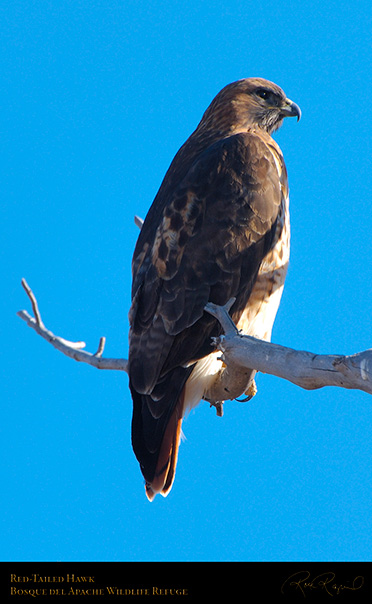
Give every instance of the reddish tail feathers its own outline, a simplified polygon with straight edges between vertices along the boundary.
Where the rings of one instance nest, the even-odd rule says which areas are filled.
[[[178,452],[180,440],[184,400],[184,388],[166,428],[161,446],[154,477],[151,482],[147,482],[145,486],[147,498],[152,501],[156,494],[160,493],[165,497],[171,489],[174,480],[178,456]]]

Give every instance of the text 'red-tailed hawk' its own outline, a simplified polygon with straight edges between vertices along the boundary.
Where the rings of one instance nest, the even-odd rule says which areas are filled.
[[[287,173],[281,150],[270,135],[280,126],[285,116],[300,116],[300,108],[285,96],[281,88],[269,81],[259,78],[248,78],[230,84],[219,92],[205,112],[200,123],[173,159],[144,222],[135,248],[132,265],[133,279],[129,343],[129,378],[133,401],[132,444],[146,482],[146,494],[150,501],[159,493],[167,495],[174,481],[183,416],[202,399],[213,401],[213,387],[225,369],[211,339],[222,332],[218,321],[203,309],[209,301],[224,306],[232,297],[237,298],[229,311],[238,328],[247,334],[269,341],[283,288],[289,257],[289,219]],[[255,371],[247,371],[244,384],[226,391],[226,400],[253,391]]]

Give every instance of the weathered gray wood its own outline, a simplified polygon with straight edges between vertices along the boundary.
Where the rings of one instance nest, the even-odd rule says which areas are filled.
[[[205,309],[220,321],[225,334],[214,340],[221,353],[221,357],[227,367],[226,374],[222,373],[219,382],[213,390],[213,396],[209,400],[214,404],[231,397],[226,396],[226,391],[235,392],[240,376],[243,384],[248,370],[253,370],[273,375],[287,380],[302,388],[309,390],[330,386],[334,386],[351,389],[357,389],[372,394],[372,349],[348,356],[342,355],[320,355],[304,351],[299,351],[239,333],[228,312],[234,300],[230,300],[223,308],[209,303]],[[97,352],[92,354],[83,350],[85,342],[71,342],[55,335],[43,325],[35,296],[24,279],[22,284],[31,302],[35,317],[30,316],[25,309],[17,313],[32,329],[63,354],[79,362],[83,362],[99,369],[128,372],[128,361],[123,358],[106,358],[102,356],[104,349],[105,339],[101,338]]]
[[[208,304],[206,310],[220,321],[225,333],[215,340],[218,348],[222,353],[221,357],[227,366],[231,365],[245,368],[250,368],[285,379],[305,389],[310,390],[328,386],[334,386],[351,389],[358,389],[372,394],[372,349],[348,356],[342,355],[320,355],[304,351],[299,351],[244,335],[238,332],[225,307],[219,307],[213,304]]]

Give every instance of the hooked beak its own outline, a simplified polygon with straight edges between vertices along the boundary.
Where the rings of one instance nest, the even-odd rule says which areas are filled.
[[[301,117],[301,111],[298,105],[289,99],[287,98],[281,108],[281,115],[284,117],[292,117],[296,116],[297,117],[297,121],[299,121]]]

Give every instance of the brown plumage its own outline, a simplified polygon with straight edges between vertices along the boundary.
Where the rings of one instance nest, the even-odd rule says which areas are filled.
[[[289,257],[289,224],[287,174],[281,151],[269,134],[281,126],[284,116],[300,116],[300,110],[274,83],[258,78],[249,78],[232,83],[220,91],[205,112],[197,128],[177,153],[168,170],[142,227],[133,256],[132,304],[129,315],[130,321],[129,376],[133,403],[132,444],[146,482],[146,494],[150,501],[158,493],[166,495],[172,487],[177,460],[182,419],[187,409],[196,405],[202,397],[213,401],[213,389],[224,371],[212,345],[212,337],[220,334],[220,325],[203,309],[208,301],[223,305],[234,296],[236,300],[230,312],[233,319],[245,333],[269,340],[283,286]],[[232,384],[225,398],[235,398],[251,387],[254,375],[252,370],[242,384]]]

